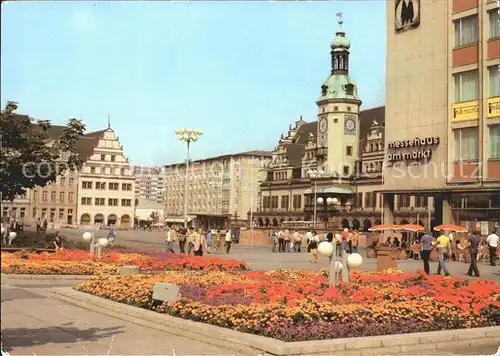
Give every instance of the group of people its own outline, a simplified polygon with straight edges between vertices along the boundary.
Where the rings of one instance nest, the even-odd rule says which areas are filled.
[[[487,244],[489,251],[489,257],[491,266],[496,266],[498,243],[499,245],[499,237],[495,230],[484,240],[477,231],[473,232],[463,244],[458,240],[455,241],[452,233],[448,234],[444,232],[435,239],[426,228],[423,236],[420,238],[421,250],[420,254],[423,260],[425,273],[430,274],[430,269],[429,260],[432,249],[436,246],[439,254],[439,262],[436,274],[440,275],[442,270],[448,276],[450,275],[447,262],[454,255],[453,250],[453,246],[463,251],[467,248],[470,255],[470,265],[466,275],[480,277],[478,265],[478,256],[482,247]]]
[[[202,230],[204,229],[196,229],[193,227],[184,227],[175,226],[171,227],[167,227],[166,230],[165,242],[166,246],[165,250],[172,253],[175,253],[174,246],[177,241],[180,254],[192,254],[196,256],[203,256],[204,250],[208,253],[212,253],[214,247],[217,248],[220,236],[224,235],[224,241],[226,249],[226,253],[229,254],[232,245],[233,237],[231,229],[216,235],[212,229]],[[186,250],[186,245],[187,247],[187,253]]]
[[[336,254],[342,257],[342,251],[346,251],[348,253],[358,252],[359,242],[359,233],[357,230],[351,231],[348,229],[344,229],[340,234],[335,231],[329,231],[325,232],[320,236],[317,231],[308,230],[303,236],[298,230],[291,232],[288,229],[271,232],[272,246],[272,252],[288,252],[292,251],[300,253],[302,250],[303,243],[305,243],[308,253],[311,253],[311,262],[316,264],[318,260],[317,253],[317,249],[320,242],[325,241],[332,243],[335,238],[336,246]]]

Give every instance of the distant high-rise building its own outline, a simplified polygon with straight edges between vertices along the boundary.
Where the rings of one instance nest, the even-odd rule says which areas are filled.
[[[149,166],[143,167],[139,166],[135,168],[135,174],[136,178],[135,185],[135,196],[141,198],[155,201],[159,203],[163,203],[163,198],[165,179],[165,175],[164,170],[160,167],[153,167]]]

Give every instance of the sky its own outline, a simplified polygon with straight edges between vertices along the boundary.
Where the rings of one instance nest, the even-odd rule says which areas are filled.
[[[343,12],[344,28],[351,43],[350,74],[357,83],[363,110],[385,104],[386,2],[379,1],[285,2],[141,2],[61,2],[1,2],[1,103],[3,108],[8,100],[19,102],[18,112],[59,125],[74,117],[83,120],[90,132],[106,128],[109,114],[112,126],[124,147],[125,154],[133,165],[160,165],[181,162],[185,159],[186,145],[175,136],[175,128],[194,128],[203,130],[204,134],[191,148],[191,158],[196,159],[257,149],[272,150],[277,144],[281,134],[302,115],[305,121],[315,121],[321,85],[330,75],[330,43],[338,26],[335,13]]]

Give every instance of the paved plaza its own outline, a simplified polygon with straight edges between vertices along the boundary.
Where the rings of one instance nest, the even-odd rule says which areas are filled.
[[[227,254],[221,250],[214,255],[219,257],[240,259],[246,261],[251,269],[264,271],[281,268],[290,269],[319,269],[328,268],[328,258],[321,258],[317,264],[310,263],[310,256],[304,251],[300,253],[288,252],[272,252],[271,246],[246,246],[233,244],[230,254]],[[120,231],[117,238],[116,243],[123,246],[136,249],[161,249],[165,247],[164,241],[165,237],[163,232],[155,231],[150,232],[139,230],[137,231]],[[492,279],[500,281],[500,266],[493,267],[488,264],[480,263],[479,267],[482,278]],[[398,261],[398,268],[406,272],[414,272],[419,269],[423,269],[422,260],[406,260]],[[448,265],[451,274],[466,277],[469,264],[461,262],[449,262]],[[81,239],[82,231],[71,229],[63,229],[62,233],[71,241]],[[372,258],[369,259],[365,258],[362,268],[368,270],[376,270],[376,259]],[[107,231],[96,231],[96,237],[103,237],[107,236]],[[439,263],[431,262],[431,271],[435,272]],[[364,250],[360,250],[361,254],[365,256]],[[175,249],[178,251],[178,245]]]

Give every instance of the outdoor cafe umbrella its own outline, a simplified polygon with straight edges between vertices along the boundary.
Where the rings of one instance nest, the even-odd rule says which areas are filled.
[[[463,233],[467,232],[467,229],[464,227],[456,225],[450,224],[444,224],[436,226],[434,228],[435,231],[452,231],[458,233]]]
[[[423,226],[415,224],[405,224],[403,225],[399,225],[399,226],[402,231],[409,232],[422,232],[426,229]]]
[[[384,224],[380,225],[376,225],[368,229],[368,230],[372,232],[377,231],[401,230],[401,226],[400,225],[392,224]]]

